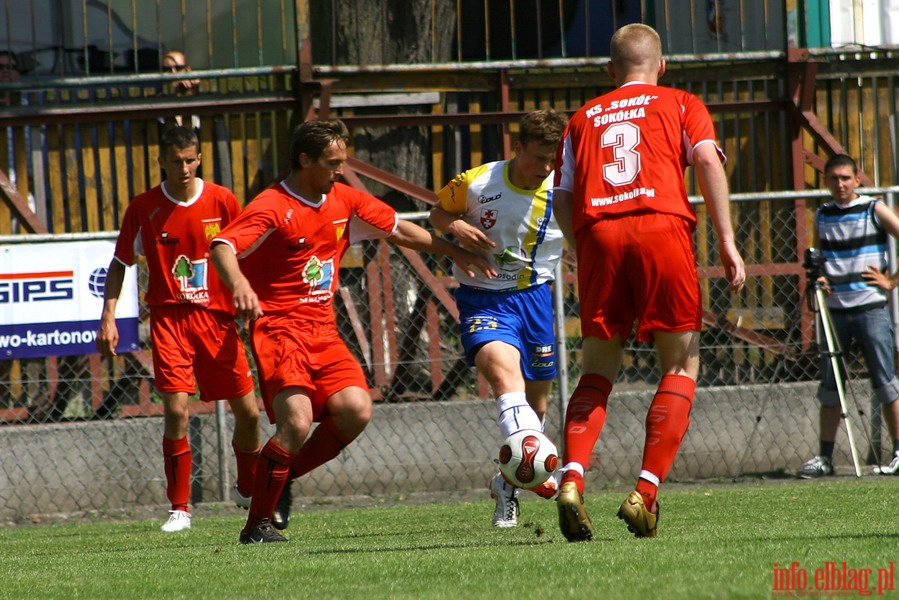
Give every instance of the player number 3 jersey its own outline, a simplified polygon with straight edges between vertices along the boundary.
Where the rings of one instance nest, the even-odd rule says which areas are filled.
[[[681,216],[694,226],[696,221],[695,213],[689,203],[684,181],[685,170],[693,161],[693,151],[701,144],[714,144],[723,163],[725,158],[715,140],[714,126],[706,107],[697,97],[677,89],[640,83],[629,83],[589,102],[572,117],[560,144],[556,160],[555,188],[571,192],[575,199],[572,218],[574,233],[598,220],[611,216],[652,212]]]

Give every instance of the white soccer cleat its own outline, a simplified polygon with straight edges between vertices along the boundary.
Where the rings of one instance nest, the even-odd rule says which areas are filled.
[[[827,457],[818,455],[802,464],[797,475],[801,478],[806,479],[812,479],[821,477],[834,475],[834,468],[831,459]]]
[[[491,496],[496,502],[496,507],[493,515],[492,522],[493,526],[503,528],[514,527],[518,525],[519,507],[519,489],[508,483],[504,478],[501,473],[498,473],[491,479],[489,487]]]
[[[171,510],[169,519],[160,529],[164,532],[175,532],[190,529],[191,527],[191,514],[185,511],[177,510]]]
[[[894,455],[892,460],[889,465],[875,466],[873,470],[874,474],[891,475],[899,475],[899,452],[896,452]]]

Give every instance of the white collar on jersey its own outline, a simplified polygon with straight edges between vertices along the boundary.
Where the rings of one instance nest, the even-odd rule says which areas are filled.
[[[316,208],[321,207],[327,198],[327,194],[322,194],[318,202],[314,202],[296,193],[287,185],[286,180],[281,180],[280,185],[284,191],[297,200],[311,207]]]
[[[167,190],[166,181],[163,181],[160,186],[163,193],[170,201],[180,206],[189,206],[195,203],[199,199],[203,192],[205,184],[201,178],[196,179],[199,183],[199,184],[195,195],[184,202],[182,202],[172,196]]]

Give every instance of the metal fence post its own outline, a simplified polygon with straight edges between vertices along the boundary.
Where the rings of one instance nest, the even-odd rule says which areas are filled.
[[[563,291],[564,283],[560,260],[555,269],[555,280],[553,288],[554,306],[556,325],[556,339],[557,349],[556,358],[558,366],[558,372],[557,376],[559,397],[560,435],[564,424],[569,394],[568,378],[569,374],[568,364],[567,337],[565,328],[564,307],[564,296]]]
[[[230,478],[227,466],[227,457],[229,444],[227,443],[226,434],[225,400],[219,400],[215,402],[216,428],[218,447],[218,464],[220,488],[220,498],[222,502],[227,502],[228,498],[228,492],[230,488]]]

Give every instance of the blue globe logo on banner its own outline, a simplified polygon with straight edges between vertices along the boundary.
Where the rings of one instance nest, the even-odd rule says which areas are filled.
[[[108,269],[109,268],[102,267],[94,270],[89,276],[88,285],[90,293],[94,296],[101,299],[103,298]]]

